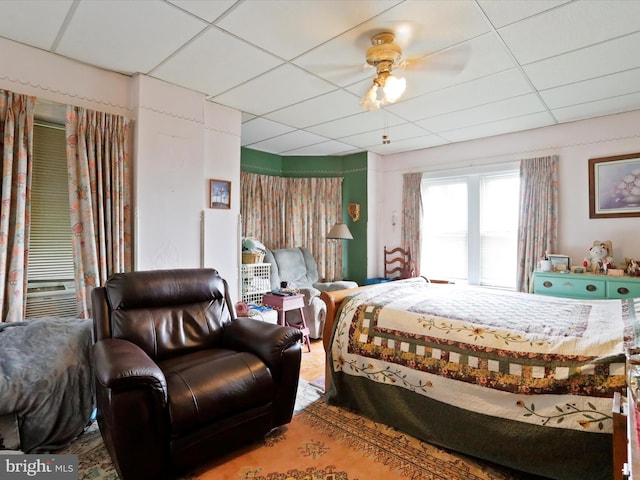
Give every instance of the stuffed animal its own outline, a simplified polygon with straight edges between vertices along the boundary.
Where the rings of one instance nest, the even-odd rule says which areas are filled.
[[[640,276],[640,260],[634,259],[626,259],[627,261],[626,273],[631,276]]]
[[[583,264],[585,268],[590,269],[594,273],[606,273],[608,269],[613,266],[613,257],[610,257],[608,247],[604,242],[599,244],[594,244],[589,250],[589,257],[585,257]]]

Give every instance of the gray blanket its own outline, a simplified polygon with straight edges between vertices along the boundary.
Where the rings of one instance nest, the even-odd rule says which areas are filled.
[[[17,323],[0,323],[0,416],[16,415],[19,430],[21,450],[27,453],[43,453],[62,448],[81,433],[88,423],[94,408],[94,384],[90,355],[92,343],[92,321],[67,318],[41,318]]]

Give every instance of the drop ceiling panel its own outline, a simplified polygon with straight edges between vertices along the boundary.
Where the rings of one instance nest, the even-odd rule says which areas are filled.
[[[388,110],[411,121],[416,121],[501,100],[508,98],[531,93],[531,88],[518,69],[512,69],[507,71],[492,75],[476,80],[418,97],[411,102],[399,103],[387,107]]]
[[[329,139],[303,130],[297,130],[292,132],[284,134],[283,135],[252,144],[250,148],[253,148],[279,154],[280,153],[295,150],[310,145],[326,142]]]
[[[328,0],[310,2],[288,1],[266,2],[262,0],[248,0],[241,3],[219,22],[218,26],[285,59],[289,60],[363,22],[399,2],[397,1]],[[271,20],[265,23],[265,17]]]
[[[213,1],[191,0],[167,0],[171,3],[193,14],[198,16],[208,22],[212,22],[222,15],[227,10],[235,4],[237,0],[217,0]]]
[[[627,36],[606,42],[587,48],[538,62],[524,67],[526,73],[536,88],[542,90],[598,77],[634,68],[640,67],[640,32]]]
[[[528,94],[499,101],[476,107],[434,117],[417,122],[416,123],[422,127],[435,133],[446,132],[458,128],[464,128],[521,116],[524,114],[528,114],[546,111],[546,108],[535,94]]]
[[[0,28],[0,36],[48,50],[52,47],[58,33],[72,4],[72,0],[62,0],[54,2],[47,0],[39,0],[27,2],[23,0],[6,0],[1,3]]]
[[[290,64],[286,64],[213,98],[216,102],[258,115],[262,115],[318,95],[321,95],[336,88],[334,86]]]
[[[385,155],[423,149],[450,143],[446,140],[436,135],[429,135],[427,136],[417,137],[405,140],[397,141],[391,141],[391,143],[385,145],[379,144],[368,145],[367,150],[381,155]]]
[[[253,120],[245,121],[242,125],[242,145],[244,146],[258,142],[290,132],[296,129],[277,122],[262,118],[254,118]]]
[[[162,2],[135,2],[123,0],[111,0],[107,2],[80,2],[55,52],[67,56],[108,69],[127,74],[139,72],[145,73],[153,68],[174,51],[207,26],[206,22],[196,18],[170,4]]]
[[[333,140],[316,144],[284,152],[286,155],[299,156],[320,156],[341,155],[347,153],[354,152],[354,146]]]
[[[549,9],[554,8],[565,3],[570,0],[544,0],[528,1],[506,2],[503,0],[478,0],[478,3],[489,19],[495,28],[499,28],[537,14]]]
[[[438,134],[448,140],[454,142],[463,141],[513,132],[542,127],[556,123],[549,113],[545,112],[541,112],[521,117],[508,119],[450,131]]]
[[[237,85],[247,81],[280,65],[282,61],[274,56],[214,27],[212,27],[183,48],[152,72],[155,77],[213,96],[221,93]]]
[[[552,112],[559,122],[568,122],[588,118],[607,115],[640,109],[640,92],[611,98],[590,102],[563,108],[555,109]]]
[[[361,109],[358,103],[358,98],[342,90],[337,90],[268,114],[265,117],[275,121],[304,128],[323,123],[339,118],[361,113]]]
[[[382,136],[386,134],[392,142],[400,141],[417,137],[421,137],[429,134],[430,133],[413,124],[406,124],[398,125],[380,129],[342,138],[341,140],[347,143],[363,148],[379,143],[382,144]]]
[[[345,137],[373,130],[376,131],[388,126],[392,126],[404,123],[406,122],[396,116],[381,110],[371,112],[363,112],[358,114],[322,124],[310,127],[306,130],[331,138],[336,138],[341,139]]]
[[[628,94],[636,92],[640,89],[640,68],[636,68],[631,70],[572,84],[546,90],[540,93],[546,105],[553,109],[579,104],[591,101],[604,99]]]
[[[498,31],[520,63],[526,64],[560,54],[569,52],[639,30],[640,2],[636,1],[576,1],[501,29]]]

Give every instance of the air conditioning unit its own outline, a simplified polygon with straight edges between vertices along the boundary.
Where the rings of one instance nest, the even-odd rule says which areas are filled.
[[[26,304],[26,319],[42,317],[68,317],[77,318],[78,314],[77,309],[75,285],[72,281],[61,281],[59,282],[37,282],[29,283],[27,287]]]

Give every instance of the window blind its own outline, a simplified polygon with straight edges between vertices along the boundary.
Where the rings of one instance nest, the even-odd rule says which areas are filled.
[[[74,266],[69,206],[69,199],[65,132],[63,127],[38,123],[34,128],[34,149],[33,172],[31,190],[31,225],[27,276],[29,284],[40,281],[72,281],[74,277]]]

